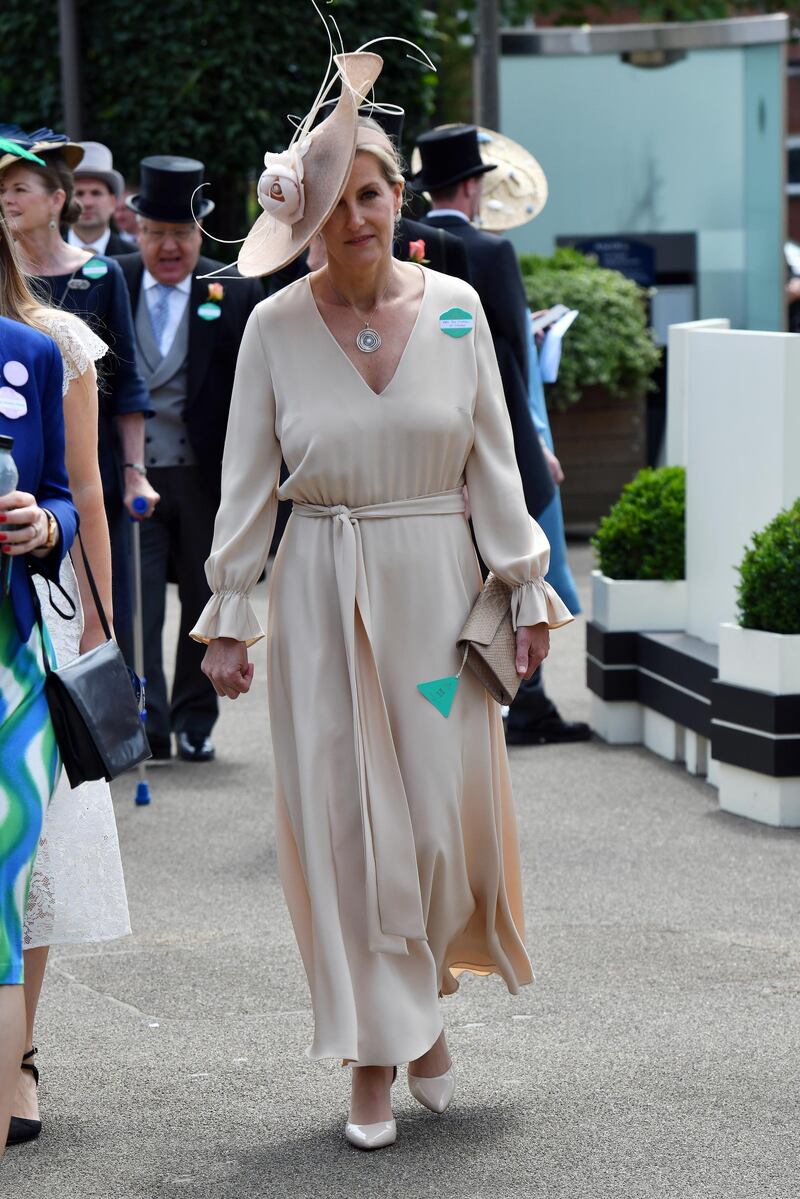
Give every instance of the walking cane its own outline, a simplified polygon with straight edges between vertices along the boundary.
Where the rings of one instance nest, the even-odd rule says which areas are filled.
[[[134,641],[134,668],[141,681],[142,686],[146,687],[144,672],[142,605],[142,586],[140,540],[140,521],[135,519],[132,522],[132,534],[133,544],[132,548],[134,583],[133,637]],[[138,780],[135,799],[136,806],[145,806],[150,804],[151,798],[145,761],[137,766]],[[133,499],[133,509],[143,516],[147,511],[148,505],[146,499],[140,496]],[[145,706],[141,714],[142,720],[146,723],[147,713]]]

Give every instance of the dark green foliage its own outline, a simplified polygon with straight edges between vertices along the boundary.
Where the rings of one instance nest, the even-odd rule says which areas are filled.
[[[308,0],[226,0],[225,4],[190,0],[164,0],[155,6],[142,0],[81,0],[79,7],[83,53],[84,137],[111,145],[118,168],[135,181],[140,158],[148,154],[175,153],[199,157],[206,163],[210,194],[222,209],[215,228],[235,237],[244,235],[247,178],[260,172],[266,149],[282,150],[293,133],[286,114],[304,115],[315,95],[329,56],[323,26]],[[0,8],[0,118],[33,129],[45,123],[59,130],[63,121],[59,97],[58,0],[4,0]],[[338,21],[347,50],[387,33],[406,37],[426,47],[432,40],[421,0],[393,0],[390,10],[358,0],[336,0],[319,6]],[[422,66],[408,60],[403,45],[377,46],[386,61],[375,95],[407,108],[407,134],[411,139],[427,121],[432,99],[432,79]]]
[[[645,468],[624,488],[618,501],[602,521],[592,541],[602,573],[612,579],[665,580],[683,580],[685,573],[685,470],[681,467],[665,467],[660,469]]]
[[[528,299],[533,310],[544,309],[560,302],[581,313],[565,337],[558,382],[547,388],[548,405],[562,410],[578,401],[586,388],[599,385],[619,395],[637,395],[649,389],[652,374],[660,360],[660,351],[655,345],[647,325],[644,290],[617,272],[602,268],[573,249],[562,248],[549,258],[523,254],[520,261]]]
[[[800,634],[800,498],[790,508],[781,512],[760,532],[754,533],[751,546],[747,548],[739,569],[740,581],[738,587],[739,622],[742,627],[777,633],[796,635]]]

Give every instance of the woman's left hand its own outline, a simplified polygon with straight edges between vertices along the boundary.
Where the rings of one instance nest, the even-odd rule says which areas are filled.
[[[44,510],[37,505],[35,497],[29,493],[14,491],[0,497],[0,548],[7,556],[20,556],[24,554],[31,553],[38,557],[45,556],[49,551],[43,548],[48,538],[49,526],[48,517]]]
[[[521,626],[516,629],[516,668],[517,674],[528,680],[549,654],[549,629],[547,624],[543,622],[533,626]]]

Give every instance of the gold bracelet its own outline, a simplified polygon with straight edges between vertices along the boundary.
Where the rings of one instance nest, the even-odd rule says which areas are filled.
[[[48,523],[48,531],[46,540],[42,546],[49,551],[54,548],[58,540],[59,530],[59,526],[57,521],[53,514],[46,508],[42,508]]]

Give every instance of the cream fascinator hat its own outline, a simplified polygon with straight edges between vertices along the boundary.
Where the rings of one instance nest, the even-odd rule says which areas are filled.
[[[522,225],[534,219],[543,209],[549,196],[546,175],[537,160],[519,144],[497,132],[477,126],[477,139],[481,160],[488,172],[483,175],[482,197],[479,215],[475,222],[479,227],[492,231],[503,231]],[[419,150],[415,149],[411,162],[412,173],[418,174],[423,166]],[[446,125],[438,128],[445,130],[459,127]]]
[[[484,177],[481,204],[477,225],[491,231],[502,231],[523,225],[538,216],[548,200],[548,185],[544,171],[536,159],[518,143],[499,133],[478,126],[478,142],[483,163],[495,165],[497,169]]]
[[[336,76],[341,79],[341,94],[330,116],[313,129],[313,122],[331,85],[326,84],[284,152],[264,154],[265,168],[258,182],[258,199],[263,210],[240,249],[237,266],[243,276],[269,275],[286,266],[303,251],[332,214],[342,195],[355,158],[358,129],[358,108],[368,96],[382,69],[383,59],[375,53],[360,51],[333,56]]]

